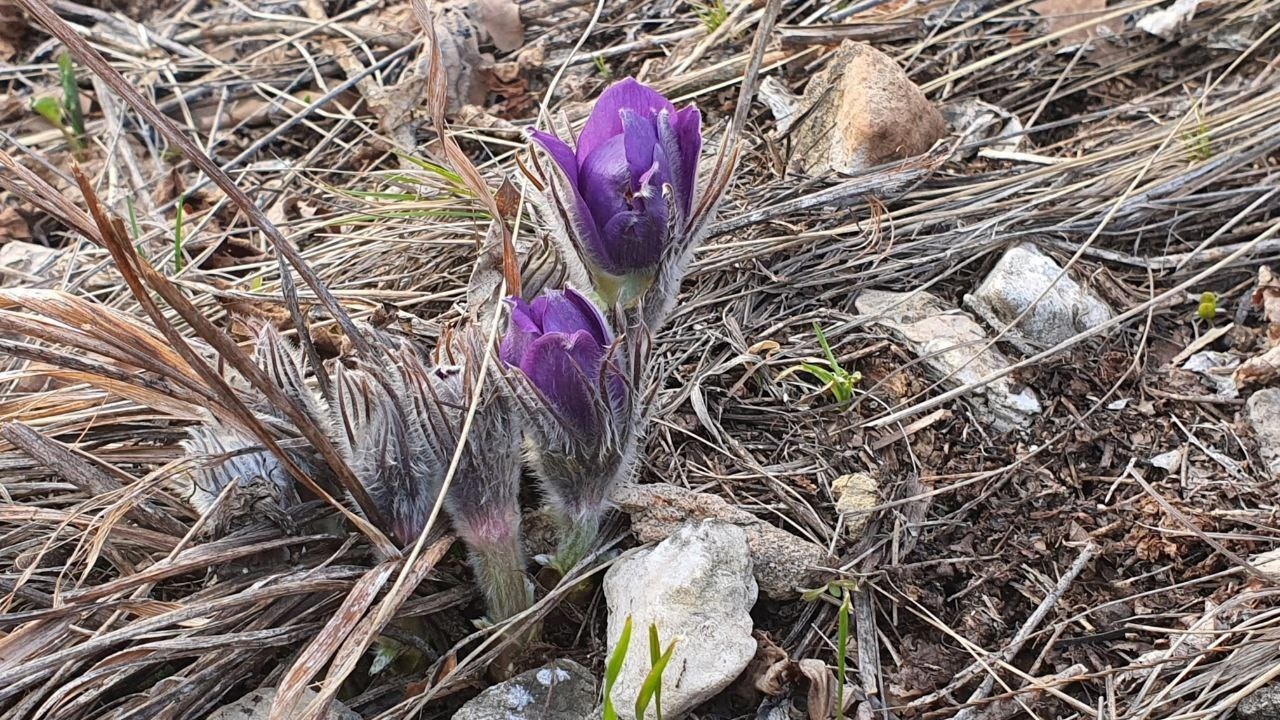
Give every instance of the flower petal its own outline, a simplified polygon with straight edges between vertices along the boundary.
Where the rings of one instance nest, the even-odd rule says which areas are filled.
[[[670,180],[681,217],[687,217],[691,212],[696,189],[698,163],[701,150],[701,116],[697,108],[692,106],[683,109],[674,115],[660,115],[656,123],[661,147],[672,165]]]
[[[657,192],[647,192],[646,195],[661,196],[661,186],[667,181],[668,170],[667,157],[659,145],[657,130],[653,121],[647,118],[640,118],[634,111],[624,108],[621,112],[625,153],[631,181],[630,189],[635,193],[645,192],[645,185],[650,185],[657,188]]]
[[[579,331],[569,335],[557,333],[543,336],[532,344],[521,365],[523,372],[551,405],[569,429],[581,435],[590,435],[602,431],[598,409],[598,398],[595,388],[604,351],[586,331]]]
[[[661,197],[649,203],[649,212],[626,211],[613,216],[605,227],[602,233],[608,240],[611,251],[610,261],[618,270],[614,273],[620,275],[650,270],[657,265],[663,254],[668,229],[666,203]]]
[[[512,297],[507,300],[511,309],[508,329],[499,347],[499,358],[509,365],[518,366],[527,351],[529,345],[543,333],[536,319],[533,307],[522,298]]]
[[[629,77],[611,86],[598,98],[591,114],[578,137],[577,154],[580,161],[607,141],[622,132],[621,110],[630,109],[643,119],[652,119],[662,109],[674,112],[673,104],[656,91]]]
[[[582,327],[592,334],[594,338],[603,348],[613,344],[613,334],[599,308],[590,300],[572,288],[567,288],[564,292],[566,298],[577,306],[585,321]]]
[[[578,163],[574,151],[567,144],[554,134],[531,128],[528,132],[532,140],[540,146],[563,171],[571,184],[576,186],[578,182]]]
[[[580,176],[577,159],[572,149],[556,136],[535,129],[530,131],[530,136],[552,159],[560,171],[563,182],[552,182],[557,202],[565,213],[569,231],[573,235],[572,240],[586,251],[593,253],[600,253],[601,241],[599,233],[599,224],[594,217],[583,196],[579,187]]]
[[[624,270],[611,260],[615,254],[616,238],[602,233],[613,217],[633,210],[627,199],[631,192],[631,179],[623,135],[615,135],[585,158],[580,169],[580,188],[583,199],[597,227],[597,242],[585,248],[593,261],[608,272],[619,275]]]

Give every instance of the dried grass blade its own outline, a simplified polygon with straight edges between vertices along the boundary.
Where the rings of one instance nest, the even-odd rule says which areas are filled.
[[[123,489],[121,483],[99,467],[95,467],[87,458],[61,443],[46,437],[39,432],[21,423],[9,422],[0,425],[0,436],[25,452],[38,462],[57,473],[66,480],[92,495],[99,495]],[[187,531],[185,525],[165,513],[140,501],[128,509],[124,514],[141,526],[177,537],[183,537]]]
[[[227,334],[215,326],[170,282],[139,257],[125,235],[119,220],[108,218],[89,182],[77,167],[75,175],[108,249],[131,292],[160,331],[214,393],[223,410],[271,451],[290,475],[302,485],[337,509],[387,555],[397,556],[398,550],[378,528],[381,517],[368,494],[329,439],[310,417],[269,380],[258,366]],[[281,409],[304,437],[323,458],[372,523],[349,510],[306,474],[280,447],[273,436],[235,394],[224,378],[200,358],[190,347],[187,341],[167,320],[147,291],[147,285],[153,289],[226,361],[240,373],[275,406]]]
[[[368,571],[349,592],[342,605],[330,618],[324,627],[298,656],[278,686],[280,690],[272,707],[272,713],[295,707],[309,683],[330,661],[342,642],[359,626],[359,622],[401,561],[386,561]]]

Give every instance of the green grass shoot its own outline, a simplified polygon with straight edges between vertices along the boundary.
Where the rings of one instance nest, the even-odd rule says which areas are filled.
[[[612,690],[621,672],[626,656],[630,641],[632,629],[632,620],[629,615],[625,623],[616,646],[606,665],[604,680],[602,720],[618,720],[618,715],[612,701]]]
[[[183,250],[184,232],[183,227],[184,215],[185,195],[181,195],[178,200],[175,213],[174,248],[174,259],[175,271],[179,273],[183,270]]]
[[[58,60],[59,73],[64,97],[63,103],[67,118],[76,139],[79,150],[83,148],[85,133],[84,116],[72,58],[68,53],[64,52],[59,55]]]
[[[649,630],[649,642],[651,669],[643,683],[636,702],[635,711],[637,720],[643,720],[647,709],[651,701],[654,705],[656,720],[663,720],[661,701],[662,675],[670,661],[675,647],[675,641],[672,641],[664,652],[662,651],[656,624],[651,624]]]
[[[608,80],[612,79],[613,75],[612,71],[607,62],[603,56],[598,55],[594,58],[593,62],[598,73],[604,80]]]
[[[704,3],[692,2],[695,14],[705,27],[709,33],[714,32],[727,21],[729,14],[725,0],[708,0]]]
[[[851,372],[842,367],[833,353],[822,329],[816,321],[813,326],[816,335],[825,355],[825,366],[810,362],[801,363],[800,368],[824,383],[824,389],[829,389],[838,404],[847,404],[852,400],[855,388],[861,380],[861,373],[856,371]]]
[[[845,705],[845,693],[847,674],[847,662],[846,658],[849,638],[849,619],[851,607],[850,597],[851,592],[845,587],[842,591],[842,601],[838,612],[837,651],[837,689],[836,720],[844,720],[843,710]]]
[[[1183,135],[1183,140],[1192,161],[1205,161],[1211,159],[1213,155],[1212,142],[1209,127],[1204,121],[1198,105],[1195,110],[1196,116],[1196,126],[1189,132]]]

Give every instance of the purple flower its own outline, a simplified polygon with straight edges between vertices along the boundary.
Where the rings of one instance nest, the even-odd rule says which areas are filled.
[[[559,199],[575,242],[588,264],[595,270],[617,277],[652,276],[671,241],[673,209],[677,227],[684,227],[692,213],[701,143],[701,115],[695,106],[678,110],[662,95],[629,77],[609,87],[599,98],[573,149],[553,134],[533,129],[531,136],[555,162],[567,182],[566,197]],[[670,187],[673,207],[669,207],[663,188]]]
[[[510,324],[499,350],[514,397],[513,408],[522,412],[521,426],[528,441],[530,459],[550,508],[563,526],[555,564],[563,571],[574,566],[592,549],[612,487],[628,476],[634,465],[637,443],[636,367],[632,364],[630,335],[616,339],[599,310],[586,298],[570,288],[563,291],[545,291],[531,302],[512,297]]]
[[[601,313],[591,301],[572,289],[561,291],[546,291],[531,303],[519,298],[509,299],[512,306],[509,329],[499,349],[499,356],[507,365],[518,368],[538,391],[571,435],[587,437],[606,431],[612,421],[625,418],[629,405],[625,384],[610,358],[614,337]]]

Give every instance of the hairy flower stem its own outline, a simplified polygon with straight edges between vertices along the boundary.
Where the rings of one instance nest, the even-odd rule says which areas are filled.
[[[600,512],[583,511],[574,514],[572,518],[560,518],[561,534],[552,566],[563,575],[567,573],[587,556],[593,548],[599,535]]]
[[[490,621],[497,622],[508,619],[528,609],[533,603],[532,586],[526,577],[523,551],[520,546],[518,533],[513,533],[494,542],[475,546],[471,554],[471,563],[479,586],[484,592]]]

